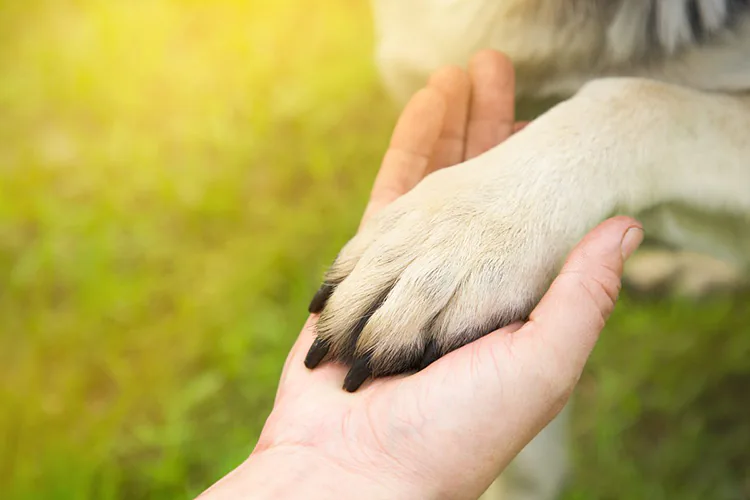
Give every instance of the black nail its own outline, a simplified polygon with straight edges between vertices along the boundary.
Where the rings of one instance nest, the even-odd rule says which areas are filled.
[[[357,390],[367,378],[371,375],[371,371],[369,367],[369,362],[367,358],[361,358],[356,360],[355,360],[351,368],[345,378],[343,386],[344,389],[349,392],[353,392]]]
[[[438,349],[437,345],[434,340],[430,340],[427,344],[420,365],[420,370],[424,369],[435,361],[440,358],[441,355]]]
[[[309,350],[304,361],[305,366],[309,369],[313,369],[318,366],[318,365],[329,351],[330,346],[329,342],[320,338],[316,338]]]
[[[331,295],[334,289],[333,285],[327,283],[323,283],[314,296],[309,305],[308,310],[310,313],[315,314],[320,313],[323,309],[328,299]]]

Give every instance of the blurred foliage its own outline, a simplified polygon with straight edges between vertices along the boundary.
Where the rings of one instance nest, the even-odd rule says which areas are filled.
[[[271,405],[282,362],[306,315],[305,308],[325,266],[354,230],[396,113],[380,89],[372,64],[371,23],[366,3],[334,0],[306,4],[291,1],[45,0],[18,2],[0,0],[0,407],[0,488],[3,498],[178,498],[195,495],[242,460],[251,450]],[[578,391],[575,447],[578,465],[569,498],[730,499],[750,497],[746,386],[750,383],[750,314],[747,296],[717,298],[700,305],[674,299],[640,301],[624,298]]]

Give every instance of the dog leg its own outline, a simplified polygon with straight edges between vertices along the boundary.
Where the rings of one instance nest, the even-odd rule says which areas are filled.
[[[637,214],[673,202],[701,212],[725,212],[746,217],[750,214],[750,156],[750,104],[743,98],[709,94],[646,80],[625,78],[600,80],[586,86],[579,94],[559,105],[494,150],[461,165],[437,171],[366,224],[362,231],[345,247],[327,275],[328,301],[317,304],[322,310],[318,328],[319,343],[335,358],[357,365],[346,386],[352,391],[370,374],[378,376],[419,369],[448,352],[506,324],[526,317],[547,287],[560,261],[580,238],[596,224],[615,212]]]

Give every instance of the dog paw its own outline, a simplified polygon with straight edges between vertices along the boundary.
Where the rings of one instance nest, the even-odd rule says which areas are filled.
[[[317,337],[305,361],[307,367],[314,367],[327,357],[346,363],[351,367],[343,385],[346,390],[355,391],[367,378],[420,370],[447,353],[507,324],[526,318],[545,290],[565,248],[548,228],[535,208],[542,205],[521,196],[498,196],[481,172],[475,174],[465,165],[436,172],[365,225],[362,231],[343,248],[325,277],[325,281],[310,305],[311,312],[321,313],[317,324]]]

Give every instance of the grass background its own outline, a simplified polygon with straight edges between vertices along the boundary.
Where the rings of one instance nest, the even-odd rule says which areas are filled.
[[[312,5],[297,0],[0,1],[0,490],[4,499],[183,498],[195,495],[242,460],[251,450],[271,404],[281,364],[306,315],[305,307],[325,267],[355,228],[396,114],[379,86],[372,64],[371,24],[366,2],[321,0]],[[625,295],[594,356],[577,393],[574,446],[577,466],[567,499],[750,499],[750,313],[747,294],[718,297],[699,304],[676,298],[638,299]]]

